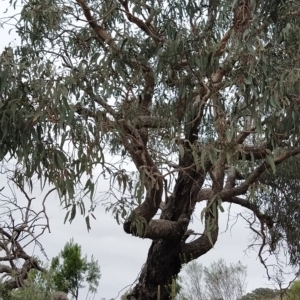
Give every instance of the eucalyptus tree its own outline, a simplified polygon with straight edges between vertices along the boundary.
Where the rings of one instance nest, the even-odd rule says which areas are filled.
[[[298,235],[299,219],[298,208],[291,209],[284,190],[277,184],[277,194],[268,193],[268,175],[277,179],[276,167],[298,173],[299,169],[288,161],[292,158],[297,162],[300,151],[299,140],[299,54],[299,37],[300,9],[298,0],[283,1],[215,0],[108,0],[76,0],[72,1],[58,0],[11,0],[10,5],[21,8],[21,13],[12,18],[21,41],[21,47],[7,47],[1,56],[0,114],[1,159],[13,158],[17,160],[15,175],[19,183],[32,185],[32,178],[36,173],[43,188],[48,182],[57,188],[63,204],[69,211],[66,219],[73,219],[78,209],[85,215],[88,228],[95,202],[85,211],[86,196],[94,200],[96,181],[105,177],[111,183],[109,206],[118,222],[122,222],[126,233],[153,241],[131,297],[141,299],[168,299],[168,288],[184,263],[197,258],[211,250],[218,238],[218,216],[224,202],[240,206],[251,212],[260,225],[255,231],[261,245],[259,253],[262,263],[264,250],[269,245],[272,254],[281,245],[286,245],[291,264],[297,267],[299,263],[299,245],[294,237]],[[206,203],[202,215],[204,227],[202,234],[188,229],[192,214],[199,203]],[[292,218],[279,218],[274,207],[281,202],[281,213],[292,213]],[[126,163],[132,163],[136,171],[127,170]],[[112,155],[116,161],[110,164]]]
[[[63,249],[58,256],[54,257],[51,262],[51,271],[53,283],[57,290],[67,293],[71,294],[72,298],[78,300],[79,298],[79,290],[84,287],[85,282],[89,284],[88,295],[87,293],[86,300],[88,297],[89,292],[91,295],[96,294],[98,285],[99,285],[99,280],[101,276],[100,267],[97,260],[96,262],[92,256],[90,261],[88,261],[87,256],[82,256],[81,247],[79,244],[75,243],[72,238],[69,242],[66,243]]]
[[[235,264],[227,264],[222,258],[217,261],[213,261],[208,267],[204,267],[195,260],[185,266],[183,276],[180,277],[180,283],[183,290],[179,292],[184,296],[181,298],[192,300],[211,300],[215,299],[232,300],[241,299],[246,289],[246,285],[247,268],[239,262]]]

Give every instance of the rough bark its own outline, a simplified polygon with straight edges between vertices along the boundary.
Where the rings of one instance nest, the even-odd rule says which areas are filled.
[[[162,239],[153,241],[148,253],[147,261],[143,268],[142,272],[139,279],[139,282],[136,286],[132,294],[135,298],[148,300],[153,299],[157,299],[158,288],[160,285],[160,299],[168,299],[169,295],[168,291],[167,286],[171,284],[172,277],[179,273],[181,266],[182,262],[180,258],[181,249],[180,240],[173,240]]]
[[[185,243],[188,236],[188,226],[198,198],[199,188],[204,183],[204,172],[196,172],[195,168],[191,168],[186,172],[181,172],[178,177],[173,194],[168,199],[163,210],[160,218],[162,230],[167,221],[178,224],[175,236],[173,227],[168,236],[154,240],[149,250],[147,260],[140,275],[138,283],[129,297],[134,297],[138,299],[152,300],[158,297],[162,300],[169,299],[172,281],[179,273],[183,264],[202,255],[211,249],[216,241],[218,229],[212,233],[213,244],[210,242],[206,233],[191,243]],[[186,154],[180,164],[188,166],[191,162],[191,158]],[[215,221],[218,219],[214,215]]]

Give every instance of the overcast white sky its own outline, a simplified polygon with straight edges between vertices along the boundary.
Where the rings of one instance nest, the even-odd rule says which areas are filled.
[[[134,282],[146,258],[151,241],[130,236],[124,233],[122,226],[119,226],[110,214],[105,212],[104,207],[98,206],[95,212],[97,219],[92,221],[92,229],[88,234],[83,217],[78,216],[72,224],[63,224],[65,213],[59,205],[59,199],[53,196],[47,200],[47,208],[50,219],[51,233],[45,233],[40,240],[44,247],[49,258],[55,256],[72,237],[78,243],[82,246],[82,252],[90,257],[92,254],[99,261],[102,275],[97,296],[94,298],[98,300],[104,298],[108,299],[113,298],[120,299],[117,296],[120,290]],[[218,241],[214,249],[204,256],[198,259],[206,267],[213,261],[223,258],[228,263],[235,263],[239,260],[248,267],[247,291],[264,286],[272,287],[271,283],[267,281],[265,271],[263,267],[257,259],[257,254],[253,251],[246,255],[244,251],[251,242],[250,230],[245,229],[245,225],[242,220],[238,220],[231,231],[223,232],[226,228],[228,214],[225,211],[220,218],[220,233]],[[8,34],[9,27],[0,28],[0,51],[17,37],[12,33]],[[200,208],[195,214],[194,222],[191,227],[199,233],[202,229],[202,223],[195,218],[200,218]],[[37,197],[37,202],[42,200],[42,196],[37,186],[32,196]],[[104,191],[107,184],[104,182],[98,186],[98,192]],[[34,254],[45,260],[45,259],[36,247]],[[80,300],[85,300],[86,293],[82,291],[80,296]],[[0,4],[0,18],[3,11],[1,1]],[[237,213],[239,208],[233,208]]]

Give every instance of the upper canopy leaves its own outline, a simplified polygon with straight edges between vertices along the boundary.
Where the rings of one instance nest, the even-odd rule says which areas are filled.
[[[108,174],[117,181],[123,192],[131,194],[115,205],[116,217],[127,218],[127,208],[137,205],[125,230],[138,233],[138,219],[148,233],[146,237],[157,238],[156,222],[152,220],[162,203],[164,191],[166,197],[171,193],[176,209],[171,213],[166,211],[160,216],[164,221],[164,237],[189,219],[194,207],[188,210],[174,195],[184,191],[194,194],[191,203],[210,200],[206,213],[217,208],[212,203],[224,201],[236,203],[251,209],[263,223],[268,218],[247,200],[235,198],[256,188],[255,183],[265,171],[276,172],[276,166],[299,153],[300,53],[299,49],[300,11],[296,0],[286,5],[284,1],[204,1],[130,1],[126,0],[100,1],[28,0],[23,6],[16,26],[22,42],[21,47],[7,48],[1,55],[0,80],[1,159],[15,157],[24,170],[17,174],[23,179],[38,174],[43,184],[47,181],[55,185],[68,206],[72,206],[71,219],[76,215],[76,190],[85,173],[89,178],[84,186],[84,194],[94,195],[93,167],[101,163],[104,175]],[[121,158],[119,168],[104,160],[107,150]],[[129,160],[135,164],[137,176],[133,178],[121,165]],[[247,161],[247,178],[238,171],[242,161]],[[211,185],[209,190],[201,189],[206,178]],[[176,185],[167,183],[171,181],[177,177]],[[237,179],[244,181],[237,185]]]

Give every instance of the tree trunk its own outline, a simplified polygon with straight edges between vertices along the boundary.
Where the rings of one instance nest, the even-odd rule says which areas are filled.
[[[148,253],[147,261],[143,268],[142,272],[139,279],[139,282],[134,289],[132,294],[136,299],[153,300],[160,299],[162,300],[169,299],[171,285],[172,283],[172,278],[180,272],[182,262],[180,258],[180,241],[158,240],[153,241]],[[160,298],[158,298],[158,289],[160,285]]]
[[[171,299],[171,292],[172,280],[176,278],[180,271],[183,264],[199,257],[211,249],[217,238],[217,229],[212,236],[213,245],[209,240],[205,234],[191,243],[184,243],[188,237],[187,232],[191,217],[198,199],[199,191],[199,186],[202,186],[204,179],[203,173],[197,172],[191,168],[188,172],[184,172],[180,173],[176,182],[173,194],[168,200],[161,214],[160,219],[176,222],[180,224],[177,235],[172,234],[172,237],[153,240],[152,244],[149,250],[147,260],[140,275],[138,284],[136,285],[128,299],[149,300],[166,300]],[[217,216],[215,216],[216,223],[217,225]],[[187,166],[190,162],[186,162]]]

